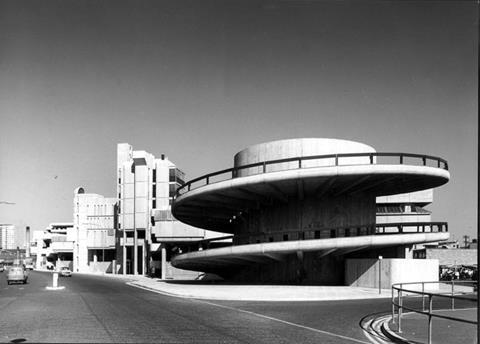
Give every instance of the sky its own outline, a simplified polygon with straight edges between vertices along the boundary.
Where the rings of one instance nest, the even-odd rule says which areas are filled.
[[[186,180],[232,166],[235,153],[250,145],[283,138],[320,137],[354,140],[373,146],[378,152],[405,152],[440,156],[449,162],[451,181],[434,191],[434,202],[429,207],[435,221],[448,221],[452,237],[459,240],[464,235],[476,236],[477,227],[478,71],[478,8],[474,1],[166,1],[0,0],[0,201],[15,204],[0,204],[0,223],[16,224],[18,244],[23,243],[25,226],[42,231],[50,222],[71,222],[73,214],[73,190],[80,185],[90,192],[114,198],[116,183],[116,144],[125,142],[158,156],[165,154],[188,175]]]

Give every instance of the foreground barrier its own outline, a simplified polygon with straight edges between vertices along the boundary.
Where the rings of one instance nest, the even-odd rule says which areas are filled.
[[[472,287],[472,291],[476,289],[479,281],[461,281],[441,282],[436,281],[432,282],[422,282],[402,283],[392,284],[392,322],[397,324],[398,333],[402,333],[402,314],[404,310],[426,315],[428,318],[428,344],[432,344],[432,319],[433,317],[477,325],[479,321],[476,321],[434,313],[433,304],[434,298],[447,298],[451,300],[450,305],[451,310],[455,310],[455,300],[464,300],[472,302],[476,306],[478,298],[478,294],[476,294],[455,290],[455,286],[467,286]],[[407,293],[409,296],[413,295],[422,297],[422,309],[420,310],[404,305],[404,299]],[[425,286],[442,284],[451,286],[449,291],[444,293],[427,291]],[[421,286],[421,290],[417,290],[414,286]],[[428,307],[424,304],[427,299]],[[397,296],[395,299],[395,291]]]

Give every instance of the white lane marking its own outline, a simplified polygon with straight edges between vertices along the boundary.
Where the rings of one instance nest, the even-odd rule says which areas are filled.
[[[325,331],[310,327],[294,323],[276,318],[249,311],[244,310],[232,307],[221,305],[214,303],[206,301],[200,300],[196,300],[196,301],[219,307],[244,313],[271,320],[286,324],[288,325],[297,327],[315,332],[324,334],[351,341],[366,344],[370,344],[370,343],[353,338],[337,334],[331,332]]]
[[[226,306],[202,300],[191,297],[180,296],[157,290],[150,288],[144,287],[137,284],[130,282],[128,282],[125,284],[135,287],[153,292],[164,295],[168,296],[184,298],[189,298],[193,299],[198,302],[209,304],[218,307],[245,313],[253,315],[275,321],[297,327],[309,330],[315,332],[320,333],[355,342],[365,344],[370,344],[372,343],[363,341],[353,338],[344,336],[330,332],[317,329],[298,324],[293,323],[279,319],[256,313],[249,311],[243,310],[236,308]]]

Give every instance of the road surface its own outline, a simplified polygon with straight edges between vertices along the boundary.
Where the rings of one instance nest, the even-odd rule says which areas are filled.
[[[390,299],[382,299],[346,301],[290,302],[253,302],[207,301],[178,298],[159,294],[126,285],[124,279],[94,275],[76,274],[71,278],[59,278],[59,284],[66,287],[62,290],[46,290],[46,286],[52,285],[51,272],[30,272],[28,284],[7,285],[5,277],[0,275],[0,342],[101,342],[108,343],[145,342],[168,343],[369,343],[358,323],[365,315],[390,311]]]

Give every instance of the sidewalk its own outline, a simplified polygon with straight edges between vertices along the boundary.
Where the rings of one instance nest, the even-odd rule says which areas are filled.
[[[368,298],[391,298],[391,290],[387,289],[383,289],[381,295],[376,288],[363,288],[343,286],[308,286],[286,285],[234,285],[218,283],[207,283],[200,281],[167,281],[157,279],[143,278],[127,283],[130,285],[162,294],[185,298],[206,299],[210,300],[265,301],[314,301],[337,300],[370,299]]]

